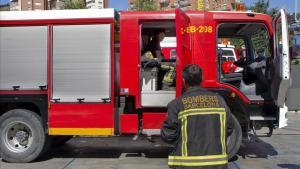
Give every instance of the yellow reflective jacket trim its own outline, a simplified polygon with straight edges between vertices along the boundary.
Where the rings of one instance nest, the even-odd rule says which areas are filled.
[[[222,135],[221,138],[222,146],[222,150],[223,154],[226,154],[227,150],[226,152],[226,132],[225,134],[226,128],[226,114],[222,114],[221,117],[222,115],[221,121],[223,121],[223,124],[221,126]]]
[[[182,145],[181,149],[182,147],[182,152],[183,156],[187,156],[187,130],[186,132],[187,124],[187,120],[186,118],[182,118],[182,128],[181,126],[182,134]]]
[[[225,112],[189,112],[191,113],[187,113],[182,116],[179,116],[178,119],[181,119],[189,116],[196,115],[208,115],[215,114],[219,114],[220,116],[225,114]]]
[[[224,158],[228,158],[228,155],[227,154],[223,154],[221,155],[215,155],[199,156],[169,156],[169,159],[172,160],[196,160],[200,159],[198,160],[209,159],[215,159]]]
[[[189,163],[191,162],[168,162],[168,165],[171,166],[208,166],[221,165],[226,164],[229,162],[226,160],[222,160],[224,161],[208,162],[195,162]]]
[[[196,111],[200,112],[204,112],[207,111],[205,112],[210,111],[224,111],[225,113],[225,108],[199,108],[195,109],[192,109],[184,110],[180,112],[179,112],[178,116],[180,116],[185,113],[187,112]]]
[[[191,109],[180,112],[178,116],[178,119],[180,119],[182,123],[181,129],[182,131],[182,156],[169,156],[169,160],[168,165],[183,166],[199,166],[216,165],[227,164],[229,160],[224,160],[225,157],[227,159],[225,132],[226,122],[226,113],[224,108],[202,108],[200,109]],[[187,145],[188,138],[187,135],[187,120],[188,116],[199,115],[210,115],[212,114],[218,114],[220,118],[220,138],[222,149],[222,154],[218,155],[196,156],[188,156]],[[189,161],[187,160],[208,160],[210,161],[205,162],[205,161],[201,162]],[[215,160],[216,161],[211,161],[211,160]],[[175,160],[180,160],[178,161]]]
[[[225,109],[223,108],[214,108],[217,110],[215,110],[211,108],[209,109],[191,109],[179,112],[178,117],[178,119],[192,115],[207,114],[217,114],[224,113],[225,115]],[[195,113],[197,114],[194,114]]]

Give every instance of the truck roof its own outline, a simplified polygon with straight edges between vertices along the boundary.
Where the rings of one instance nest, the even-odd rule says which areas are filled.
[[[8,11],[0,12],[0,20],[4,20],[2,21],[9,20],[40,20],[61,19],[72,19],[99,18],[114,18],[115,16],[115,11],[116,10],[107,8],[108,9],[83,9],[63,10],[53,10],[33,11]]]
[[[208,16],[209,20],[219,20],[232,22],[239,21],[245,21],[245,20],[249,22],[266,21],[272,24],[272,20],[270,16],[266,14],[252,12],[250,11],[188,11],[190,10],[184,12],[191,18],[203,18],[204,16]],[[166,20],[175,19],[175,11],[122,11],[120,16],[124,19],[137,19],[137,20],[141,19],[162,20]]]

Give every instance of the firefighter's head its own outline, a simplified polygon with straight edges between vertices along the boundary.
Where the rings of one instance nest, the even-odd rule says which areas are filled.
[[[160,42],[164,40],[165,36],[165,30],[163,29],[159,29],[157,30],[156,30],[154,34],[155,34],[155,39],[156,39]]]
[[[189,64],[191,65],[188,65],[184,68],[182,73],[184,88],[187,88],[195,86],[199,86],[202,80],[202,71],[200,67],[198,65],[194,64]]]

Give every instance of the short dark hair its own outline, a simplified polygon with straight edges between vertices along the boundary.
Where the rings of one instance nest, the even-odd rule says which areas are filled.
[[[195,86],[200,85],[200,84],[202,80],[202,71],[200,67],[198,65],[194,64],[190,64],[188,65],[183,69],[182,74],[183,77],[185,81],[186,85],[191,86]]]
[[[162,28],[155,30],[154,35],[158,35],[160,33],[166,33],[165,29],[160,29]]]

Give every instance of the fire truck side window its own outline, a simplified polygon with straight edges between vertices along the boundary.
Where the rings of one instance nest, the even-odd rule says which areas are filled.
[[[267,62],[271,60],[270,39],[268,32],[264,24],[246,23],[227,23],[219,25],[218,34],[218,50],[222,50],[224,52],[219,53],[219,78],[222,83],[226,83],[233,86],[237,88],[241,91],[251,100],[259,100],[263,97],[269,97],[269,93],[268,88],[270,88],[268,81],[267,73],[269,68]],[[227,52],[230,50],[235,52]]]
[[[271,57],[270,43],[268,33],[265,29],[262,29],[251,37],[252,45],[253,43],[253,48],[255,53],[254,54],[254,59],[259,58],[257,57],[264,56],[262,57],[267,58]]]

